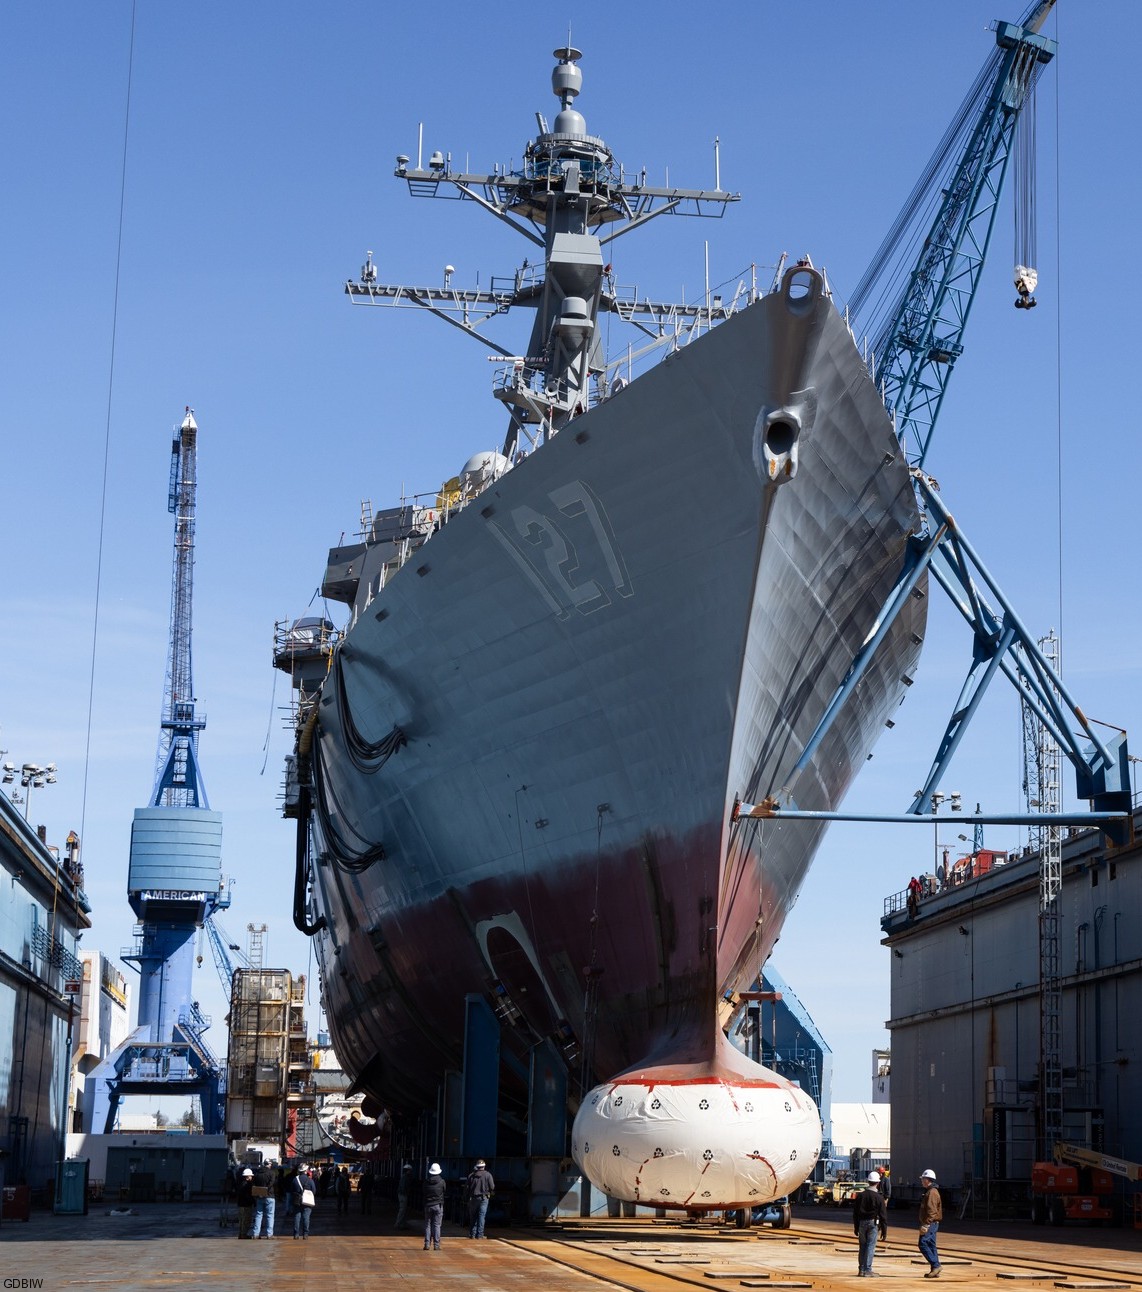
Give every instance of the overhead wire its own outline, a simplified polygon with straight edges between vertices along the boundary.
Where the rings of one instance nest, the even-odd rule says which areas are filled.
[[[107,494],[115,368],[125,206],[125,198],[136,22],[136,0],[132,0],[121,165],[117,239],[103,454],[99,528],[96,557],[95,591],[92,632],[80,818],[80,837],[84,835],[89,779],[96,667],[99,634],[102,573],[107,506]]]
[[[268,755],[273,723],[276,695],[276,687],[278,670],[275,668],[271,692],[271,702],[266,734],[263,749],[264,759],[259,775],[264,775],[268,761]]]
[[[1062,69],[1056,58],[1055,83],[1055,232],[1056,326],[1056,417],[1057,458],[1056,499],[1057,523],[1057,582],[1060,672],[1062,668],[1063,645],[1065,641],[1064,622],[1063,556],[1064,550],[1063,467],[1063,353],[1062,332],[1063,304],[1061,196],[1061,148],[1060,105],[1062,94]],[[1055,39],[1058,40],[1058,7],[1052,14],[1055,27]]]

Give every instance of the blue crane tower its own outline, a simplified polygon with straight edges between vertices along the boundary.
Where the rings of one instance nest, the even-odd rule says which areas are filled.
[[[1088,800],[1091,811],[1066,817],[1067,823],[1098,825],[1111,847],[1134,841],[1130,765],[1125,729],[1105,739],[1074,701],[1058,672],[1058,656],[1030,634],[954,519],[926,465],[951,372],[963,350],[964,330],[976,295],[1021,114],[1031,108],[1036,80],[1055,56],[1056,43],[1041,32],[1056,0],[1034,0],[1019,21],[995,23],[995,49],[849,302],[850,313],[871,342],[868,359],[910,468],[922,526],[911,538],[902,569],[877,618],[877,627],[860,649],[788,781],[792,786],[854,690],[907,600],[927,596],[931,575],[972,629],[972,660],[930,769],[905,816],[936,818],[942,777],[993,678],[1002,672],[1019,690],[1027,735],[1056,769],[1064,754],[1076,771],[1076,798]],[[1038,1150],[1048,1159],[1063,1130],[1059,903],[1062,887],[1058,774],[1046,776],[1055,798],[1028,822],[1045,832],[1040,857],[1040,1085],[1038,1111]],[[1035,237],[1019,215],[1014,276],[1018,308],[1032,308],[1038,272],[1026,261]],[[748,816],[778,815],[770,803],[749,807]],[[982,819],[977,819],[976,848],[982,846]],[[788,789],[782,795],[799,812]]]
[[[200,1095],[205,1133],[221,1132],[224,1112],[224,1071],[202,1037],[209,1024],[192,995],[195,936],[216,910],[229,905],[229,893],[221,878],[222,814],[210,810],[198,758],[198,740],[206,719],[196,711],[191,660],[197,425],[189,407],[172,443],[168,508],[175,517],[169,644],[154,787],[147,806],[136,809],[132,825],[128,874],[128,900],[138,920],[135,945],[122,958],[137,965],[140,975],[137,1026],[125,1042],[92,1073],[88,1086],[86,1129],[100,1134],[112,1131],[120,1098],[135,1094]]]

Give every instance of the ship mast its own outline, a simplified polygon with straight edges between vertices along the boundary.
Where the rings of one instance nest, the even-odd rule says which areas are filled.
[[[370,251],[357,282],[347,282],[345,292],[357,303],[424,308],[476,338],[504,362],[495,375],[494,394],[510,411],[503,452],[512,461],[525,439],[531,448],[545,441],[605,393],[608,368],[596,322],[602,310],[638,327],[650,341],[641,353],[676,340],[684,330],[725,319],[732,310],[719,301],[694,304],[655,302],[617,293],[603,249],[616,238],[665,213],[717,217],[739,196],[721,189],[718,171],[714,190],[661,188],[646,184],[645,171],[629,184],[603,139],[591,135],[574,103],[582,88],[581,51],[569,45],[555,50],[551,86],[561,106],[552,126],[538,113],[539,134],[527,144],[521,169],[496,168],[491,175],[453,171],[450,156],[434,151],[426,168],[410,166],[408,155],[397,156],[396,176],[405,180],[413,197],[459,197],[474,201],[542,250],[542,266],[525,261],[510,279],[492,279],[490,289],[453,288],[450,266],[439,288],[381,284]],[[536,311],[526,355],[489,340],[479,325],[517,305]]]

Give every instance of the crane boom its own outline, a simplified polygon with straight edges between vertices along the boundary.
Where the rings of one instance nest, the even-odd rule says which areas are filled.
[[[190,407],[172,441],[168,509],[175,517],[169,645],[154,787],[150,806],[191,807],[209,808],[198,762],[198,735],[205,725],[205,718],[196,716],[191,653],[196,490],[196,453],[197,425]]]
[[[1055,1142],[1054,1155],[1056,1161],[1076,1166],[1092,1167],[1135,1182],[1142,1179],[1142,1164],[1116,1158],[1099,1152],[1063,1142]]]
[[[203,926],[207,934],[216,968],[228,999],[232,990],[233,977],[237,968],[251,968],[250,963],[237,944],[229,941],[228,936],[215,917],[212,915],[204,920]],[[237,966],[231,956],[231,952],[238,962]]]
[[[1040,0],[1019,23],[996,23],[996,49],[959,121],[965,126],[970,123],[969,107],[976,105],[974,124],[948,180],[942,182],[942,201],[905,286],[886,325],[876,334],[872,350],[886,405],[895,415],[897,431],[911,464],[922,468],[930,445],[934,427],[954,363],[963,350],[962,339],[991,236],[1018,117],[1041,70],[1055,56],[1056,43],[1038,33],[1055,0]],[[869,278],[856,293],[862,298]]]

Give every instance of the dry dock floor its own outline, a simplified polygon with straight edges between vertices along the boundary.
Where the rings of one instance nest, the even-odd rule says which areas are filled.
[[[137,1205],[124,1215],[111,1206],[95,1205],[86,1217],[63,1217],[35,1211],[28,1223],[5,1221],[0,1227],[0,1288],[217,1291],[233,1287],[256,1287],[259,1292],[300,1292],[308,1287],[356,1289],[391,1280],[407,1290],[454,1292],[608,1292],[683,1292],[687,1289],[868,1289],[856,1276],[856,1243],[847,1213],[813,1208],[798,1209],[788,1232],[765,1227],[744,1231],[645,1219],[574,1221],[546,1228],[494,1229],[490,1241],[472,1242],[458,1226],[446,1224],[442,1251],[425,1252],[417,1232],[393,1233],[389,1213],[337,1217],[331,1205],[317,1209],[309,1241],[297,1241],[281,1226],[272,1241],[239,1241],[232,1227],[222,1227],[218,1207],[194,1203]],[[952,1217],[939,1236],[943,1284],[971,1285],[959,1292],[1003,1292],[1016,1283],[1047,1291],[1142,1289],[1142,1232],[1131,1229],[1036,1229],[1028,1223],[959,1222]],[[912,1212],[891,1211],[889,1241],[879,1245],[874,1267],[886,1291],[927,1288]]]

